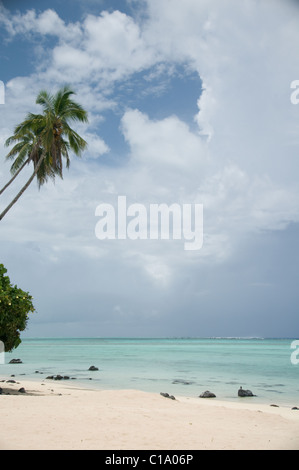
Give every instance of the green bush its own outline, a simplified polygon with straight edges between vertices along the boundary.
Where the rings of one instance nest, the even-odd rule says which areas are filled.
[[[7,270],[2,263],[0,265],[0,340],[4,343],[5,351],[9,352],[15,348],[21,343],[20,334],[21,331],[25,330],[27,325],[29,312],[33,313],[35,309],[32,303],[32,296],[27,292],[25,292],[16,286],[12,285],[8,276],[6,276]]]

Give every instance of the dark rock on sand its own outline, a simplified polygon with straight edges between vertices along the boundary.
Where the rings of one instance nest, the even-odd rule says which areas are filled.
[[[292,410],[299,410],[299,408],[297,407],[293,407]]]
[[[160,395],[166,398],[168,398],[174,400],[175,400],[175,397],[172,395],[167,394],[169,393],[160,392]]]
[[[241,397],[252,397],[257,396],[253,394],[251,390],[244,390],[241,386],[240,389],[238,391],[238,396]]]
[[[93,366],[90,366],[88,370],[91,371],[96,371],[100,370],[96,367],[92,365]]]
[[[24,387],[22,387],[17,391],[20,393],[26,393],[26,391]]]
[[[8,363],[13,364],[21,364],[22,362],[22,360],[20,359],[13,359]]]
[[[9,380],[7,380],[6,383],[16,383],[16,381],[11,379]]]
[[[206,391],[204,392],[198,397],[203,398],[215,398],[216,396],[215,394],[209,391]]]

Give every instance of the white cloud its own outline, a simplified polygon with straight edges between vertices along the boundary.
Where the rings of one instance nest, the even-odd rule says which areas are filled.
[[[81,39],[77,44],[73,40],[69,42],[66,41],[67,35],[63,34],[64,41],[58,44],[53,51],[53,68],[61,73],[65,73],[78,80],[86,79],[95,83],[98,80],[102,80],[102,83],[107,85],[112,82],[123,78],[130,74],[148,67],[155,62],[154,50],[147,45],[142,36],[139,26],[134,22],[132,18],[123,13],[116,11],[109,13],[104,11],[100,16],[88,15],[81,25],[80,31]],[[72,25],[67,25],[68,32]]]
[[[199,132],[192,130],[175,115],[159,121],[153,121],[141,110],[126,110],[121,121],[121,129],[129,146],[131,159],[126,171],[133,171],[135,194],[148,200],[152,195],[152,184],[158,197],[194,200],[204,194],[207,205],[212,201],[216,212],[224,200],[235,218],[242,217],[241,211],[246,207],[247,211],[258,214],[256,199],[245,199],[251,186],[263,203],[267,221],[274,216],[273,193],[284,195],[283,200],[297,198],[294,186],[289,187],[288,182],[293,181],[297,164],[294,158],[296,141],[288,149],[288,161],[291,171],[287,170],[281,154],[285,150],[288,136],[296,133],[295,107],[290,105],[288,80],[294,72],[293,56],[298,34],[291,7],[274,2],[274,9],[248,0],[242,7],[234,0],[221,3],[189,0],[185,3],[175,0],[164,2],[154,0],[148,3],[149,18],[141,26],[127,15],[118,11],[102,12],[99,16],[89,15],[80,23],[64,23],[55,11],[49,9],[39,14],[32,10],[23,15],[1,16],[10,34],[23,34],[34,31],[42,35],[55,35],[60,41],[52,48],[52,63],[42,71],[30,77],[12,79],[6,86],[11,107],[7,121],[12,123],[17,109],[30,109],[35,96],[36,84],[42,79],[58,82],[69,78],[78,82],[79,96],[92,112],[91,121],[95,124],[102,110],[117,108],[117,103],[93,87],[96,80],[118,80],[144,68],[157,64],[152,74],[163,67],[163,61],[189,62],[204,81],[204,91],[197,101],[199,112],[194,117]],[[95,158],[110,151],[108,145],[90,129],[84,128],[83,132],[89,143],[89,156]],[[116,168],[114,178],[122,192],[131,192]],[[291,204],[292,210],[288,210],[288,219],[296,219],[295,204]],[[269,181],[264,185],[256,184],[258,174],[261,181]],[[272,207],[267,213],[267,204]],[[278,106],[280,113],[274,113]],[[266,197],[267,191],[273,196]]]
[[[210,141],[213,135],[214,130],[211,124],[211,121],[216,112],[216,106],[215,99],[213,95],[213,91],[203,83],[202,86],[202,93],[200,97],[197,102],[198,107],[200,111],[198,113],[195,117],[195,121],[196,121],[200,130],[200,134],[207,137],[208,141]]]
[[[182,60],[189,61],[197,71],[205,84],[206,90],[198,102],[200,109],[196,119],[203,132],[214,136],[211,148],[215,157],[219,160],[230,159],[234,160],[250,173],[264,171],[281,181],[282,176],[279,169],[282,163],[273,163],[273,155],[280,159],[279,152],[285,153],[287,144],[288,162],[293,168],[288,175],[288,179],[293,175],[297,164],[294,160],[294,155],[297,150],[295,145],[289,146],[290,136],[297,132],[298,122],[295,108],[289,105],[290,83],[297,76],[296,55],[296,45],[299,41],[298,12],[295,2],[272,1],[271,7],[267,2],[246,1],[241,3],[235,0],[200,2],[189,0],[182,2],[178,0],[162,1],[154,0],[148,2],[150,17],[146,32],[149,41],[154,42],[168,60]]]
[[[54,10],[48,9],[38,15],[35,10],[29,10],[23,14],[17,13],[13,15],[3,8],[0,12],[0,21],[4,26],[9,34],[10,38],[20,35],[31,34],[56,37],[58,42],[51,51],[47,49],[47,53],[52,55],[52,66],[49,71],[54,75],[68,77],[68,80],[80,82],[84,79],[94,83],[98,80],[103,80],[103,84],[123,78],[134,72],[150,67],[157,61],[155,49],[150,46],[143,37],[141,29],[131,17],[117,10],[110,13],[104,10],[99,16],[89,15],[80,23],[65,23]]]
[[[92,54],[99,59],[102,66],[114,70],[121,69],[132,72],[144,67],[152,61],[152,50],[149,49],[142,38],[140,29],[133,19],[125,14],[118,11],[111,12],[113,13],[104,12],[98,17],[90,15],[85,19],[84,26],[85,37],[84,44],[84,49]]]
[[[35,34],[56,36],[61,39],[79,41],[81,33],[80,27],[78,23],[69,23],[67,26],[65,23],[53,9],[48,9],[38,14],[32,9],[23,14],[19,13],[11,14],[2,7],[0,11],[0,23],[2,23],[11,37],[11,38],[17,35],[28,34]]]
[[[148,116],[137,110],[129,110],[124,115],[122,119],[122,128],[124,135],[130,146],[133,159],[143,163],[149,168],[155,171],[160,171],[162,167],[169,169],[175,168],[186,171],[194,171],[194,167],[199,168],[205,162],[205,149],[204,144],[199,136],[191,132],[185,123],[175,116],[171,116],[159,121],[151,121]],[[166,173],[163,173],[164,178]]]
[[[90,157],[96,159],[100,157],[100,156],[109,152],[110,151],[109,146],[104,142],[105,141],[95,134],[93,134],[88,132],[83,134],[82,135],[82,136],[86,141],[88,144],[88,149],[87,153],[88,157]]]
[[[79,73],[80,75],[76,77],[76,81],[81,76],[86,77],[87,73],[92,72],[94,67],[96,68],[96,64],[93,64],[92,57],[87,54],[83,51],[77,48],[67,44],[64,44],[53,49],[53,63],[54,67],[61,71],[61,69],[70,72],[72,69],[74,73]]]
[[[46,10],[39,15],[34,18],[33,17],[32,26],[29,21],[29,25],[23,20],[22,22],[24,26],[33,31],[36,31],[43,35],[49,34],[54,35],[60,36],[64,34],[65,29],[65,25],[58,15],[54,10]]]

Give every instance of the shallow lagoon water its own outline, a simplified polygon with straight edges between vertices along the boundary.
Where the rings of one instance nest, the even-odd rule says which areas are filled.
[[[257,397],[245,399],[266,403],[284,405],[299,406],[299,366],[291,363],[291,339],[264,339],[216,338],[156,338],[152,339],[102,338],[33,338],[23,339],[20,346],[11,353],[5,353],[5,364],[0,365],[0,376],[15,375],[16,379],[45,380],[47,376],[59,374],[74,377],[76,381],[72,381],[72,385],[104,389],[136,389],[152,392],[166,392],[171,394],[196,397],[206,390],[210,390],[221,400],[245,400],[237,397],[237,392],[240,386],[253,392]],[[8,364],[12,358],[20,358],[23,364]],[[88,371],[91,365],[98,367],[99,371]]]

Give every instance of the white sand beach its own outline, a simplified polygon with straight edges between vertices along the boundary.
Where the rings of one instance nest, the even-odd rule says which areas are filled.
[[[49,381],[22,381],[15,383],[0,382],[3,392],[0,396],[0,420],[2,427],[0,442],[0,450],[37,449],[54,449],[143,450],[200,450],[204,449],[211,450],[221,449],[234,450],[266,450],[299,449],[299,410],[254,403],[245,400],[240,403],[224,402],[213,399],[178,397],[173,401],[158,394],[148,393],[135,390],[97,390],[76,388],[74,384]],[[17,392],[22,386],[27,393]]]

